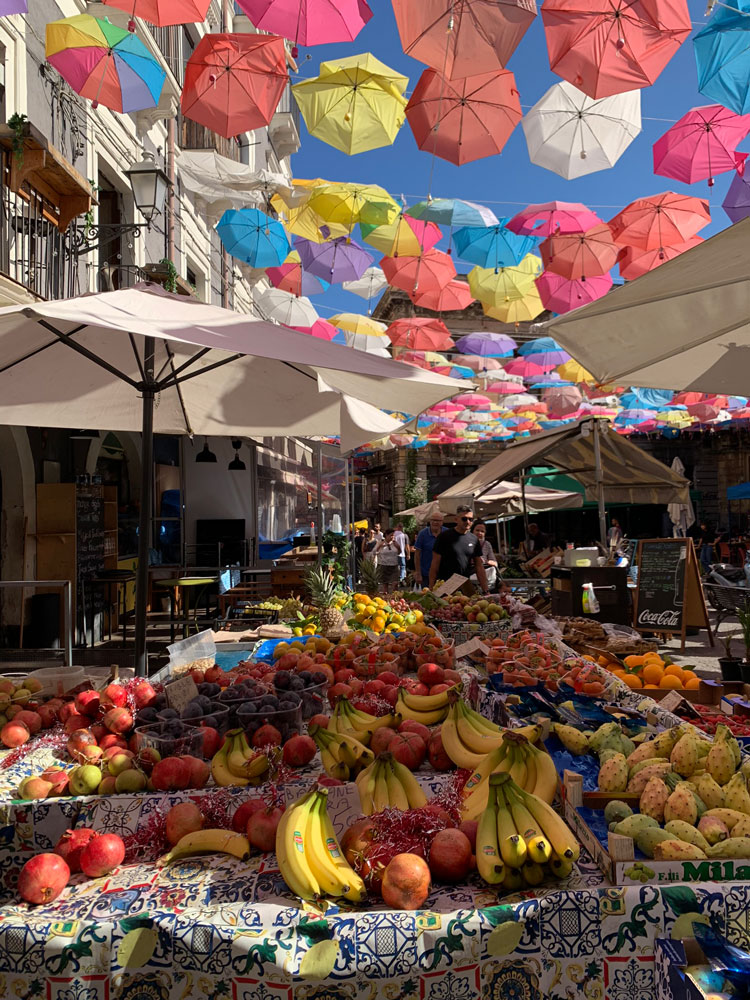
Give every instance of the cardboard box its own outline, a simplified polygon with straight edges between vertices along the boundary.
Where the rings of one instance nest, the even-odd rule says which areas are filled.
[[[710,965],[697,941],[693,937],[680,940],[657,938],[655,942],[655,975],[656,993],[655,1000],[705,1000],[706,996],[685,973],[686,967],[694,965]]]

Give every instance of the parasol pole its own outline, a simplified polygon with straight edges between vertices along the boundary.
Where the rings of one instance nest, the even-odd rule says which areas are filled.
[[[528,510],[525,489],[526,480],[525,469],[522,468],[520,478],[521,487],[522,507],[524,523],[525,538],[528,538],[529,527]]]
[[[153,502],[152,491],[153,469],[153,420],[155,392],[154,367],[155,342],[153,337],[146,337],[144,345],[144,380],[141,386],[142,404],[141,485],[138,536],[138,561],[136,575],[135,614],[135,638],[134,663],[136,676],[147,676],[147,646],[146,639],[148,594],[149,544]]]
[[[605,551],[607,548],[607,537],[606,514],[604,496],[604,485],[601,453],[599,420],[595,418],[593,421],[593,436],[595,468],[596,493],[598,510],[600,542]]]
[[[316,445],[317,475],[317,499],[316,520],[317,542],[318,547],[317,558],[318,568],[322,569],[323,545],[322,541],[323,535],[323,516],[322,493],[322,445],[319,440]]]
[[[353,533],[354,535],[353,525],[351,515],[349,483],[349,457],[347,454],[344,458],[345,467],[344,471],[345,477],[344,486],[345,490],[344,499],[344,516],[345,532],[344,536],[349,543],[349,550],[347,559],[348,567],[348,571],[351,576],[351,584],[354,585],[354,577],[352,571],[352,557],[354,550]]]
[[[497,548],[498,554],[502,551],[500,529],[500,516],[499,512],[496,516],[495,526],[496,524],[496,534]]]

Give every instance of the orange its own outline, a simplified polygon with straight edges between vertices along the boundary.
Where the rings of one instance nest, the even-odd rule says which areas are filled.
[[[654,662],[649,662],[642,668],[641,675],[644,681],[657,685],[661,680],[664,675],[664,669],[661,664]]]
[[[648,683],[643,686],[645,690],[646,689],[658,689],[660,685],[652,683]]]
[[[664,671],[666,675],[673,675],[681,678],[683,673],[682,669],[679,665],[672,663],[667,666]]]
[[[682,689],[682,680],[673,674],[665,674],[659,683],[659,687],[663,689]]]
[[[688,681],[696,678],[697,676],[694,671],[688,669],[684,669],[682,673],[682,679],[684,685]]]
[[[664,666],[664,661],[658,653],[654,652],[650,652],[644,655],[644,663],[654,662],[660,664],[658,665]]]
[[[687,680],[684,687],[688,690],[698,690],[700,686],[700,679],[696,676]]]
[[[644,662],[644,657],[636,655],[630,655],[626,657],[625,656],[624,661],[625,665],[629,668],[637,668],[642,666]]]
[[[598,664],[606,667],[609,662],[610,662],[607,657],[603,655],[599,655],[598,660]]]
[[[632,689],[638,689],[643,687],[642,681],[638,675],[630,673],[624,675],[622,679],[626,685]]]
[[[627,675],[627,671],[621,668],[617,668],[610,671],[613,675],[623,680]]]

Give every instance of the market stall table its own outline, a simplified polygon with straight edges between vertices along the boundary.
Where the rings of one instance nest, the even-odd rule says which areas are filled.
[[[196,597],[195,604],[196,610],[201,597],[209,586],[218,582],[218,576],[202,577],[183,576],[181,577],[157,580],[153,584],[154,589],[169,589],[170,611],[170,641],[174,643],[177,606],[181,604],[183,613],[183,638],[187,638],[190,630],[190,594],[192,588],[202,588]],[[208,616],[208,602],[205,610]]]

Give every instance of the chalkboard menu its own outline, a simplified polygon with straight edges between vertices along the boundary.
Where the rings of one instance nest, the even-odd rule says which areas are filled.
[[[684,624],[686,572],[691,539],[655,539],[640,542],[638,558],[638,587],[636,607],[636,628],[646,631],[681,632]]]
[[[105,546],[104,523],[104,499],[102,486],[80,486],[76,489],[77,583],[78,608],[81,627],[91,627],[92,617],[102,612],[104,605],[104,596],[101,587],[90,585],[89,581],[99,576],[104,568]]]

